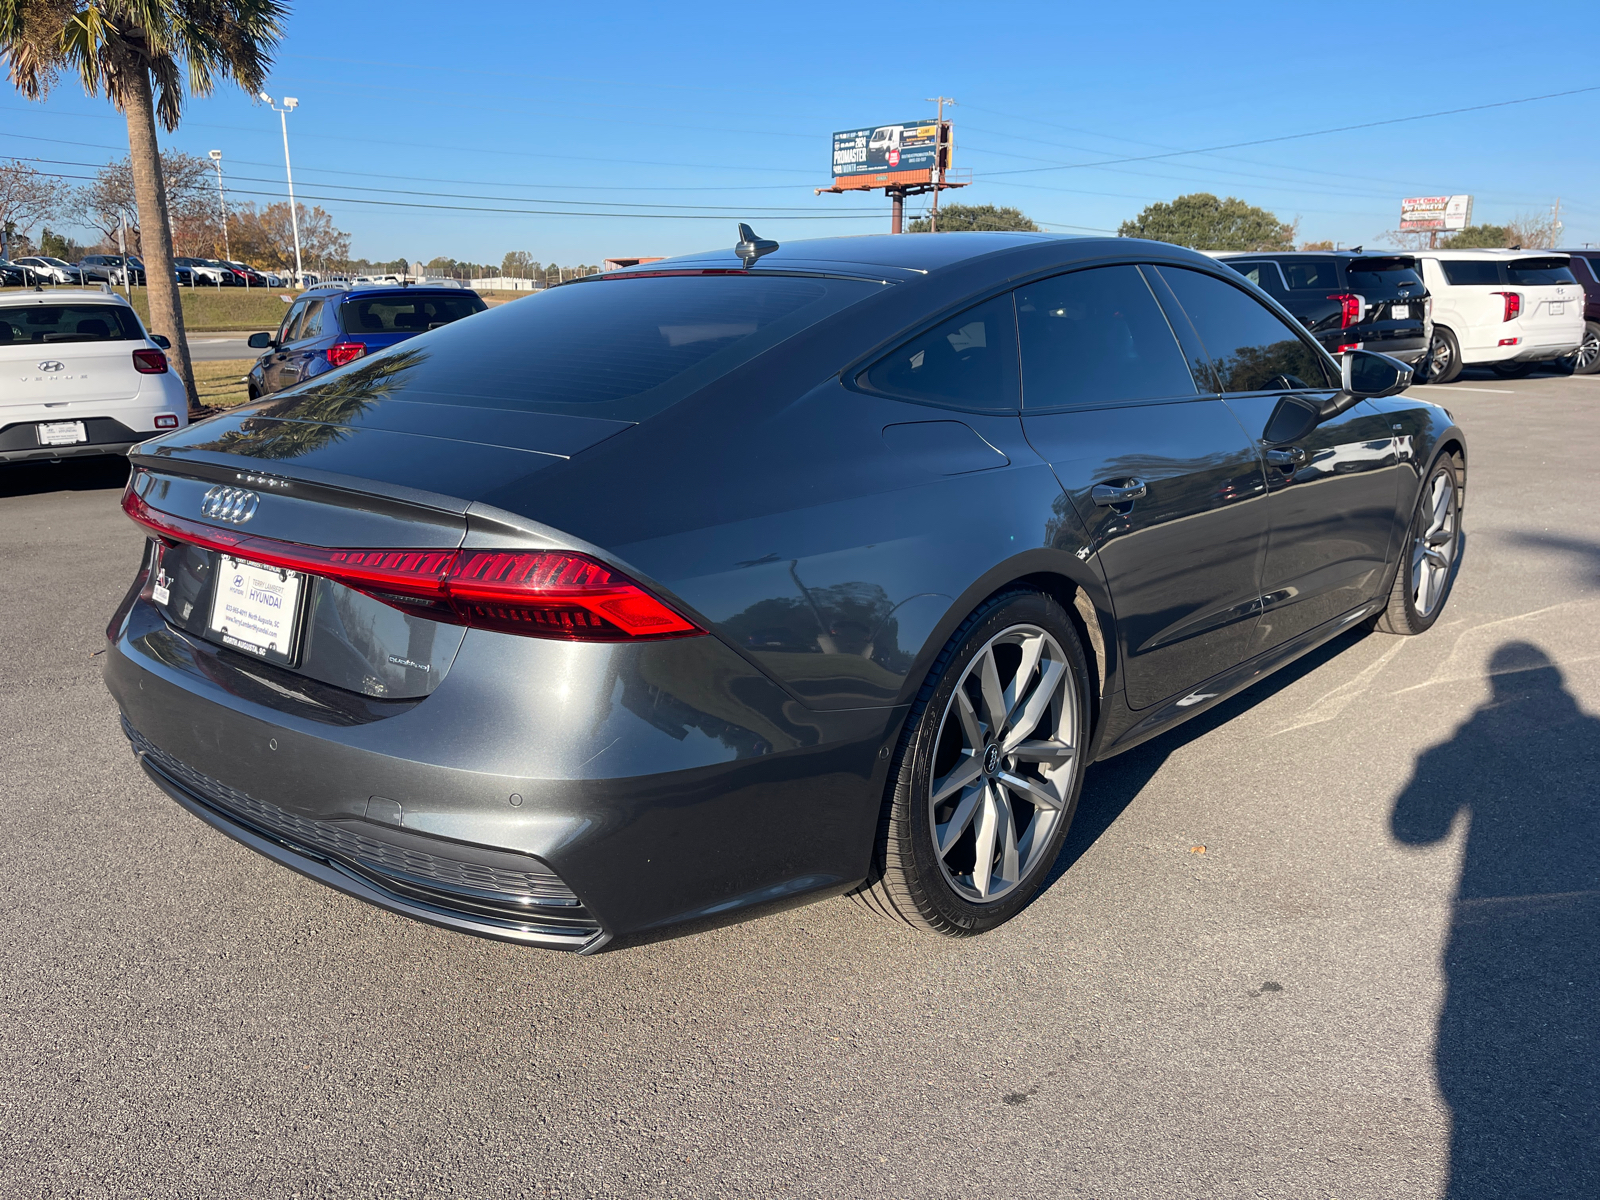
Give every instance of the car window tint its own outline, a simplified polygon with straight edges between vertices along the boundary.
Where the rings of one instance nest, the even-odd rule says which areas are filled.
[[[117,304],[75,304],[71,305],[33,305],[14,307],[0,307],[0,344],[143,340],[143,333],[131,310]]]
[[[1292,290],[1337,289],[1339,285],[1336,263],[1332,259],[1324,260],[1296,260],[1282,264],[1288,287]]]
[[[324,299],[310,299],[301,319],[299,327],[295,334],[295,341],[302,341],[322,337]]]
[[[1139,271],[1130,265],[1083,270],[1018,288],[1015,298],[1021,354],[1024,407],[1030,411],[1192,395],[1197,391],[1178,342]]]
[[[1242,275],[1251,282],[1275,295],[1281,295],[1285,289],[1278,266],[1275,262],[1267,261],[1256,262],[1252,261],[1222,260],[1228,266]]]
[[[1497,286],[1503,282],[1500,263],[1492,260],[1463,260],[1441,259],[1439,261],[1447,282],[1455,286]]]
[[[1326,356],[1255,297],[1217,278],[1191,270],[1164,266],[1159,269],[1188,315],[1217,368],[1223,391],[1230,393],[1297,388],[1319,389],[1337,386],[1337,380]]]
[[[1515,260],[1507,264],[1509,284],[1521,286],[1535,286],[1578,282],[1565,258],[1544,257]]]
[[[301,300],[294,303],[288,311],[280,328],[276,341],[281,345],[291,342],[295,339],[298,326],[306,305],[306,301]]]
[[[485,309],[483,301],[474,294],[460,293],[445,295],[401,293],[395,295],[346,301],[342,309],[343,322],[347,331],[358,335],[364,333],[418,333],[474,314]]]
[[[1413,260],[1406,258],[1369,258],[1352,260],[1346,264],[1346,275],[1349,288],[1358,293],[1368,291],[1384,291],[1420,284],[1420,279]]]
[[[903,398],[974,409],[1016,410],[1019,402],[1015,323],[1010,294],[990,300],[947,320],[891,353],[864,373],[864,382],[872,389]]]

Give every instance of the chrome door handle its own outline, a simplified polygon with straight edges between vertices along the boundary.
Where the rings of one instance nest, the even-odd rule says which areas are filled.
[[[1147,486],[1140,480],[1132,479],[1124,486],[1105,484],[1095,485],[1091,491],[1091,498],[1096,505],[1113,506],[1130,503],[1147,496]]]
[[[1273,448],[1267,450],[1265,455],[1268,465],[1291,469],[1305,464],[1309,457],[1307,451],[1299,447]]]

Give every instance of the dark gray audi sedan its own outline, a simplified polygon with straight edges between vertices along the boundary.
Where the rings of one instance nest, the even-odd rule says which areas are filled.
[[[1392,358],[1355,350],[1336,362],[1283,309],[1225,265],[1162,243],[982,233],[765,243],[744,227],[736,247],[590,278],[437,329],[268,399],[136,447],[124,509],[149,535],[137,577],[111,620],[105,674],[135,752],[152,779],[196,816],[282,864],[387,909],[467,933],[582,951],[846,892],[887,917],[947,935],[985,932],[1025,906],[1059,854],[1088,764],[1151,738],[1355,625],[1419,634],[1438,620],[1457,569],[1467,445],[1445,409],[1402,396],[1410,371]]]

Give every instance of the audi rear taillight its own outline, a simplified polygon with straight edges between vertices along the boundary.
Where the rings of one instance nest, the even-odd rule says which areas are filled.
[[[168,362],[163,352],[158,349],[135,349],[132,353],[133,364],[136,371],[142,374],[159,374],[168,372]]]
[[[399,609],[439,621],[530,636],[581,641],[625,641],[697,635],[704,631],[632,580],[588,555],[562,550],[482,549],[377,549],[321,548],[256,536],[176,517],[150,508],[130,487],[122,502],[126,514],[162,539],[182,542],[272,566],[327,578]]]
[[[1346,293],[1330,295],[1327,299],[1339,301],[1340,307],[1341,330],[1360,323],[1365,309],[1365,299],[1359,295]]]
[[[1522,304],[1522,298],[1519,292],[1496,292],[1492,293],[1502,297],[1504,306],[1502,321],[1506,322],[1515,319],[1520,315]]]
[[[329,347],[326,354],[331,366],[340,367],[349,363],[362,356],[366,353],[366,346],[360,342],[339,342]]]

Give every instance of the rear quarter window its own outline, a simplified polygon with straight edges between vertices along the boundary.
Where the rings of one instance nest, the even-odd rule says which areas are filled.
[[[1290,291],[1339,289],[1337,266],[1333,259],[1325,260],[1298,260],[1281,264]]]
[[[1497,286],[1503,283],[1500,263],[1492,260],[1462,260],[1440,259],[1440,265],[1447,282],[1454,286]]]
[[[1518,259],[1507,264],[1509,282],[1514,285],[1536,286],[1578,282],[1565,258]]]
[[[143,332],[131,310],[119,305],[107,304],[68,304],[64,305],[32,305],[0,308],[0,344],[31,343],[35,344],[132,340],[143,340]]]

